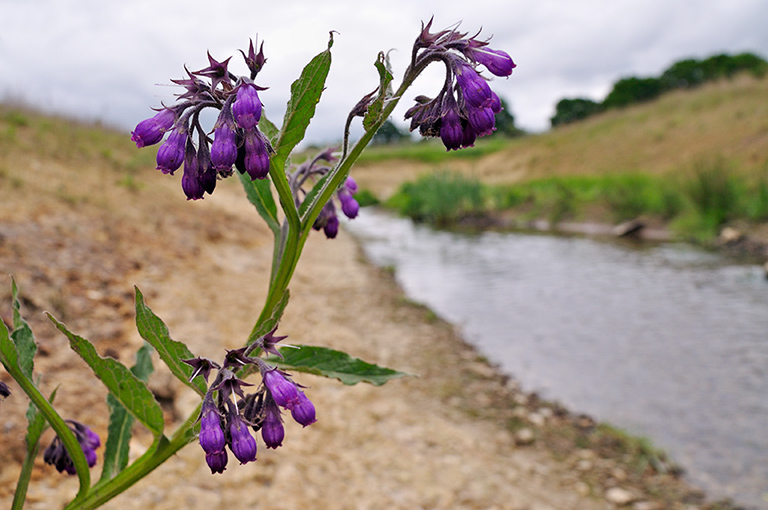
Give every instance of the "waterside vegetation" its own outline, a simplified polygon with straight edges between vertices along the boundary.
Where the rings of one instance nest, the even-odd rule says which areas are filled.
[[[365,161],[357,180],[394,209],[417,220],[445,226],[483,217],[503,217],[517,225],[541,218],[550,221],[594,221],[616,223],[639,217],[666,226],[679,238],[710,242],[725,226],[735,225],[744,230],[762,229],[768,218],[768,78],[741,75],[693,89],[673,91],[654,101],[611,111],[548,132],[511,139],[491,137],[478,143],[475,160],[442,161],[439,147],[422,143],[376,148]],[[375,181],[367,180],[367,169],[380,165],[390,166],[389,180],[398,180],[397,187],[384,189]]]

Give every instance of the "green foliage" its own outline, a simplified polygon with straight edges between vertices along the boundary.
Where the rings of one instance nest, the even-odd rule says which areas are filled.
[[[272,357],[268,361],[278,364],[281,368],[318,375],[331,378],[335,378],[347,385],[352,385],[363,382],[379,386],[384,384],[390,380],[407,376],[408,374],[394,370],[377,366],[352,357],[343,352],[323,347],[301,345],[292,347],[284,347],[278,350],[284,358]]]
[[[421,177],[413,183],[406,183],[401,186],[397,193],[390,198],[386,205],[397,209],[400,214],[410,217],[416,221],[422,221],[437,225],[447,225],[470,215],[484,212],[485,194],[483,186],[478,180],[469,178],[457,173],[439,172]]]
[[[303,70],[301,76],[291,85],[291,97],[287,105],[282,127],[279,134],[277,142],[274,148],[279,158],[285,161],[297,144],[303,139],[310,121],[315,112],[316,106],[324,89],[325,83],[331,64],[331,54],[330,49],[333,43],[333,38],[331,37],[326,50],[317,55]]]
[[[410,139],[410,135],[406,132],[401,131],[390,119],[386,119],[373,138],[371,144],[374,145],[391,144],[396,143]]]
[[[189,378],[193,372],[192,367],[180,360],[195,358],[194,354],[182,342],[176,341],[171,338],[167,327],[164,323],[145,303],[142,292],[136,287],[135,292],[136,324],[139,333],[144,340],[154,347],[163,361],[178,379],[202,396],[206,391],[205,383],[200,378],[190,382]]]
[[[515,119],[510,105],[504,98],[500,98],[502,109],[499,113],[495,114],[495,124],[496,130],[493,136],[497,136],[514,137],[523,135],[524,131],[515,126]]]
[[[129,444],[134,418],[111,392],[107,397],[107,402],[111,411],[107,439],[105,443],[103,466],[100,482],[111,479],[124,469],[128,465]],[[151,359],[152,349],[151,344],[145,343],[137,352],[135,365],[131,368],[131,372],[142,381],[147,382],[150,375],[153,371],[153,367]]]
[[[602,112],[604,108],[601,104],[586,98],[576,98],[572,99],[563,99],[557,103],[555,115],[549,119],[552,127],[566,124],[584,119],[595,114]]]
[[[363,207],[380,204],[380,200],[368,189],[360,189],[354,196],[361,208]]]
[[[91,343],[85,339],[74,334],[67,329],[65,325],[59,322],[49,314],[49,318],[56,326],[69,339],[71,348],[90,366],[94,373],[124,407],[156,436],[161,436],[164,426],[164,421],[161,408],[144,382],[137,377],[127,368],[116,360],[99,356]]]
[[[610,93],[607,95],[602,104],[605,109],[609,108],[624,107],[628,105],[651,100],[657,98],[664,90],[661,80],[657,78],[644,78],[630,77],[619,80],[615,83]]]

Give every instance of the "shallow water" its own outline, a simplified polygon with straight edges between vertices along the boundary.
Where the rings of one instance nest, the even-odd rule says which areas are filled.
[[[425,304],[443,318],[462,327],[465,338],[529,390],[562,403],[575,412],[583,412],[653,440],[683,466],[690,481],[706,489],[713,497],[729,497],[755,508],[768,508],[768,285],[759,266],[735,264],[721,256],[679,244],[645,246],[580,238],[510,233],[461,234],[437,231],[368,207],[347,228],[361,240],[368,257],[377,265],[394,267],[397,280],[411,298]]]

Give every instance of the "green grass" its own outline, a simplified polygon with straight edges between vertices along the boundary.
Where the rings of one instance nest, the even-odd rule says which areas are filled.
[[[359,158],[359,163],[376,163],[385,161],[402,159],[412,161],[435,164],[452,159],[478,159],[508,147],[509,139],[498,135],[478,140],[473,148],[456,151],[447,151],[439,139],[422,139],[417,142],[409,142],[387,145],[376,145],[368,147]]]
[[[489,185],[461,174],[438,171],[405,184],[387,201],[386,205],[415,220],[444,227],[456,223],[469,216],[491,215],[506,211],[524,219],[545,218],[555,223],[564,220],[589,220],[598,210],[599,220],[617,223],[642,216],[667,221],[681,238],[703,242],[713,239],[724,225],[734,221],[760,222],[768,220],[768,177],[748,178],[740,174],[722,158],[717,157],[709,160],[701,160],[688,168],[663,176],[629,172],[600,175],[568,175],[543,178],[512,185]]]
[[[412,183],[406,183],[402,185],[399,191],[388,200],[387,205],[397,210],[402,214],[415,220],[441,226],[446,226],[456,222],[470,215],[479,214],[486,212],[485,201],[485,187],[475,179],[469,178],[457,173],[443,172],[434,173],[423,177]]]

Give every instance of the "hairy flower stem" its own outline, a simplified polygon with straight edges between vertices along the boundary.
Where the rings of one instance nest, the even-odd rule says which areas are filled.
[[[35,443],[27,445],[27,453],[23,462],[15,492],[11,510],[21,510],[25,502],[27,490],[31,476],[35,458],[39,450],[39,437],[37,437]]]
[[[330,174],[304,214],[299,218],[283,168],[285,162],[276,157],[272,158],[270,165],[270,172],[287,219],[280,233],[273,256],[272,276],[266,302],[248,340],[250,345],[263,322],[270,318],[276,305],[282,298],[287,289],[312,226],[327,201],[348,176],[352,166],[381,126],[389,117],[403,95],[426,65],[422,65],[417,68],[409,67],[401,85],[383,109],[377,122],[371,126],[349,152],[345,154]]]
[[[195,440],[194,428],[201,410],[202,401],[197,407],[172,435],[170,439],[162,434],[145,453],[113,478],[98,483],[82,498],[78,497],[65,507],[65,510],[89,510],[99,507],[124,491],[146,476],[152,471],[166,461],[183,447]]]

